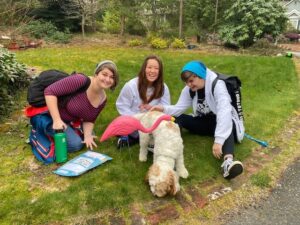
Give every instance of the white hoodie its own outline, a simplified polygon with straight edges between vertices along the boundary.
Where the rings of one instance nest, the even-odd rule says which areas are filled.
[[[205,98],[208,105],[211,111],[215,114],[217,119],[216,123],[215,138],[215,142],[223,145],[226,139],[228,138],[232,131],[232,119],[236,126],[236,132],[239,142],[243,139],[244,133],[244,128],[243,121],[238,120],[238,116],[235,109],[231,104],[231,98],[228,92],[224,80],[218,80],[214,90],[214,95],[212,92],[212,84],[217,76],[215,73],[207,68],[207,72],[205,82]],[[164,113],[175,116],[179,116],[185,112],[189,107],[193,106],[194,115],[196,115],[198,95],[196,91],[194,99],[192,99],[189,92],[190,88],[187,86],[183,88],[183,89],[176,105],[164,106]]]
[[[116,102],[116,106],[119,113],[119,114],[124,115],[133,115],[141,112],[139,107],[142,103],[143,104],[138,91],[138,77],[136,77],[127,82],[122,89],[120,93]],[[151,106],[158,105],[170,105],[170,95],[169,90],[166,84],[164,84],[164,92],[162,97],[158,99],[154,99],[149,103]],[[154,89],[152,88],[148,88],[147,91],[147,95],[151,95],[152,94]]]

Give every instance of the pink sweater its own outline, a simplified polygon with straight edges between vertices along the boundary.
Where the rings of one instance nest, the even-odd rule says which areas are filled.
[[[99,114],[106,105],[107,99],[106,99],[97,107],[92,106],[87,97],[86,90],[74,96],[73,95],[63,108],[59,107],[60,115],[63,121],[68,122],[74,121],[91,122],[95,122]],[[77,74],[75,75],[71,75],[68,77],[58,81],[50,85],[45,89],[44,94],[47,95],[53,95],[57,97],[73,93],[81,87],[83,86],[87,78],[87,77],[81,74]]]

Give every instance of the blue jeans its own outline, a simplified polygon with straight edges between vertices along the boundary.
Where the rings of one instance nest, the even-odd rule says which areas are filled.
[[[84,145],[82,142],[83,141],[82,139],[75,131],[72,127],[68,125],[66,131],[65,129],[67,144],[67,148],[68,152],[74,152],[82,149]]]

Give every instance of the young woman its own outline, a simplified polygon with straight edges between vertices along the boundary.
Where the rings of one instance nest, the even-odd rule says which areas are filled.
[[[93,147],[98,147],[94,141],[95,136],[93,134],[94,123],[98,116],[105,106],[107,99],[105,91],[109,89],[113,90],[118,84],[118,75],[116,66],[112,61],[106,60],[99,63],[97,66],[93,77],[87,77],[81,74],[72,75],[56,82],[47,87],[44,92],[47,106],[53,121],[53,130],[64,129],[66,133],[67,144],[67,148],[69,152],[80,150],[83,146],[84,143],[87,148],[93,149]],[[77,94],[69,98],[66,104],[62,105],[58,103],[58,97],[68,95],[77,91],[86,81],[86,79],[90,79],[91,81],[89,86],[86,91]],[[76,133],[76,129],[73,130],[72,123],[76,121],[82,124],[83,135],[83,139]]]
[[[176,105],[164,106],[155,106],[150,110],[157,110],[175,116],[179,126],[199,135],[214,136],[214,143],[212,147],[212,152],[215,157],[219,159],[223,157],[224,161],[222,167],[224,172],[223,176],[227,179],[231,179],[237,176],[243,172],[243,166],[241,162],[233,160],[234,152],[234,142],[236,137],[238,141],[241,141],[244,133],[243,121],[238,120],[237,112],[231,104],[231,99],[223,80],[217,80],[214,90],[212,94],[212,84],[218,75],[209,69],[200,61],[191,61],[184,66],[181,73],[181,78],[186,84],[182,91],[178,101]],[[194,115],[189,115],[183,114],[188,107],[193,107]],[[195,97],[192,97],[191,92],[195,93]]]
[[[137,77],[132,79],[125,84],[121,91],[117,100],[116,105],[118,112],[122,115],[133,115],[141,112],[148,111],[152,106],[160,104],[161,105],[170,105],[170,95],[169,90],[167,86],[163,81],[163,66],[162,62],[158,56],[152,55],[147,57],[144,61],[140,70]],[[125,145],[131,145],[138,142],[139,139],[137,131],[126,137],[120,137],[118,141],[118,148],[119,148]]]

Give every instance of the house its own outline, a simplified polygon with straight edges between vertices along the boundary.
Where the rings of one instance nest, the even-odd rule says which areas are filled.
[[[286,8],[286,14],[289,19],[290,22],[295,29],[300,30],[300,0],[289,0],[284,3],[284,7]]]

